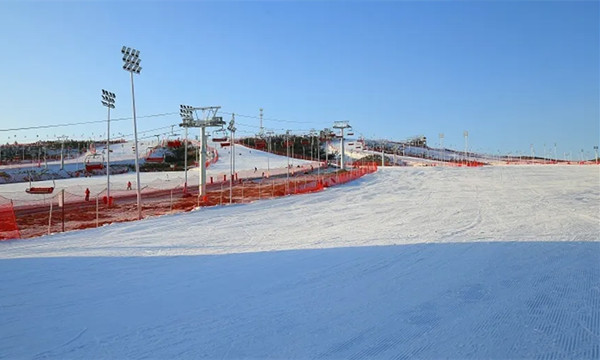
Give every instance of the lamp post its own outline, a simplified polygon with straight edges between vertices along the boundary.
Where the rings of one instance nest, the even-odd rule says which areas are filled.
[[[136,115],[133,74],[135,73],[139,75],[142,69],[140,65],[141,60],[139,57],[139,50],[123,46],[121,52],[123,55],[123,69],[130,73],[132,96],[133,120],[134,133],[135,151],[136,188],[137,194],[138,220],[142,218],[141,206],[141,191],[139,167],[139,151],[136,120]]]
[[[116,95],[113,93],[106,90],[102,89],[102,98],[101,102],[103,106],[107,107],[108,112],[107,123],[107,140],[106,144],[107,162],[106,168],[107,180],[107,205],[110,206],[110,110],[115,108],[115,101]]]
[[[187,136],[188,138],[188,128],[186,125],[185,129],[184,146],[184,193],[187,193],[187,188],[188,180],[187,176],[188,170],[187,160],[188,154],[188,144],[187,146],[188,141]],[[188,122],[193,121],[193,107],[186,105],[180,105],[180,115],[184,123]]]

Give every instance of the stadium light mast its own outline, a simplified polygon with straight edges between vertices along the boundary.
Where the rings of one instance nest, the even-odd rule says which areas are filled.
[[[139,57],[140,51],[129,47],[123,46],[121,50],[124,70],[130,73],[132,96],[133,122],[134,131],[135,153],[136,186],[138,215],[138,219],[142,219],[141,202],[141,190],[139,166],[139,151],[136,118],[136,114],[134,90],[134,81],[133,75],[134,73],[139,75],[142,69],[140,65],[141,60]]]
[[[595,161],[597,165],[598,163],[598,149],[599,147],[597,146],[592,147],[594,148],[595,154]]]
[[[188,155],[188,128],[189,127],[185,126],[184,150],[184,193],[187,193],[187,189],[188,179],[187,175],[188,171],[187,159]],[[180,115],[182,119],[183,123],[189,122],[193,122],[193,107],[186,105],[180,105]]]
[[[335,121],[333,127],[333,128],[338,129],[341,131],[340,145],[341,148],[340,169],[343,170],[345,169],[344,165],[344,158],[345,154],[344,149],[344,129],[349,128],[351,127],[348,122],[349,121]]]
[[[259,108],[260,127],[259,133],[259,137],[262,138],[264,137],[263,118],[263,108]]]
[[[106,90],[102,89],[102,98],[101,102],[103,106],[107,107],[108,112],[107,123],[107,138],[106,143],[107,163],[106,167],[107,181],[107,206],[110,206],[110,110],[115,108],[115,101],[116,95],[113,93]]]

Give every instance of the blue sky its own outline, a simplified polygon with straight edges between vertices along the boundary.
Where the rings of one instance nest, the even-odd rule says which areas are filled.
[[[423,133],[437,147],[439,133],[445,133],[444,144],[460,149],[464,148],[463,130],[469,130],[469,146],[474,151],[528,153],[532,143],[537,154],[552,150],[556,142],[559,156],[566,152],[591,154],[600,137],[599,47],[600,7],[598,1],[579,1],[345,2],[143,2],[0,2],[0,27],[3,49],[0,59],[0,130],[23,127],[104,120],[107,110],[99,104],[102,87],[118,94],[112,118],[132,117],[129,74],[122,70],[121,46],[128,45],[141,51],[143,73],[135,78],[137,116],[169,113],[173,115],[138,118],[138,128],[145,136],[169,131],[163,127],[179,123],[179,104],[198,106],[222,105],[222,112],[256,116],[262,106],[266,119],[264,125],[279,132],[289,128],[298,132],[329,127],[337,120],[348,120],[365,137],[398,140]],[[106,124],[94,124],[34,130],[0,131],[0,143],[65,135],[73,137],[105,136]],[[258,119],[239,116],[240,135],[250,135],[258,131]],[[111,133],[132,134],[132,120],[111,122]]]

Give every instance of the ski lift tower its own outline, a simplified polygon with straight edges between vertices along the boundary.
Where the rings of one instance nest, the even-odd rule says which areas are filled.
[[[351,128],[348,121],[335,121],[333,127],[335,129],[340,129],[341,133],[340,142],[341,154],[340,169],[344,171],[344,154],[345,156],[344,149],[344,129]]]
[[[201,128],[201,156],[200,163],[201,171],[199,185],[199,196],[204,200],[206,193],[206,157],[207,153],[206,138],[206,133],[205,129],[208,127],[222,127],[226,124],[221,117],[217,117],[216,114],[221,107],[220,106],[198,107],[193,107],[181,105],[181,110],[182,122],[179,126],[186,128],[190,127]],[[202,111],[203,119],[198,118],[196,114],[198,110]],[[196,119],[194,119],[194,115],[196,115]]]
[[[63,170],[64,168],[64,145],[65,141],[69,138],[65,135],[63,135],[56,138],[61,141],[61,161],[60,170]],[[24,160],[24,155],[22,159]]]

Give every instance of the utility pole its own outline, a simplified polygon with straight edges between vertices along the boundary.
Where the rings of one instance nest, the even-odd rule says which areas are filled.
[[[467,130],[466,129],[463,133],[463,135],[465,139],[465,164],[467,163],[467,159],[468,145],[468,136],[469,134]]]
[[[335,129],[339,129],[341,132],[340,144],[341,152],[340,169],[343,170],[345,169],[344,164],[344,158],[345,154],[344,147],[344,129],[351,128],[351,127],[348,122],[349,121],[335,121],[333,127]]]
[[[201,170],[199,182],[199,197],[203,200],[205,200],[206,192],[206,154],[207,150],[206,143],[207,142],[205,130],[208,127],[222,127],[226,124],[221,117],[217,117],[216,114],[220,108],[220,106],[199,107],[193,107],[184,105],[180,105],[180,112],[183,122],[179,125],[186,128],[191,127],[201,128],[201,146],[200,163],[199,165]],[[206,116],[202,119],[194,120],[194,115],[197,110],[201,110]]]

